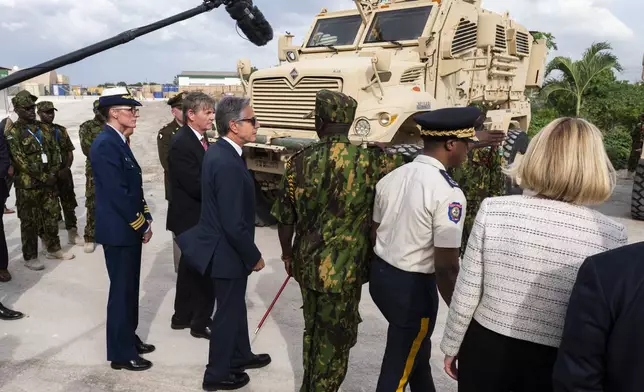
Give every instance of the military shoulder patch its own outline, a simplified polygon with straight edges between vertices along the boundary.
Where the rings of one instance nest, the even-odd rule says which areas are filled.
[[[448,209],[448,214],[449,220],[455,223],[459,223],[462,217],[462,205],[457,202],[453,202],[449,204]]]
[[[450,176],[445,170],[440,170],[440,172],[452,188],[460,188],[460,185],[453,179]]]

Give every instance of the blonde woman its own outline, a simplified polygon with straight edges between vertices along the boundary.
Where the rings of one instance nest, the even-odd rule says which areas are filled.
[[[441,348],[445,355],[445,371],[458,382],[459,392],[501,392],[552,391],[552,371],[561,337],[568,301],[579,267],[588,256],[625,245],[627,240],[626,227],[585,206],[603,203],[612,195],[616,182],[616,174],[605,151],[601,132],[586,120],[575,118],[561,118],[552,122],[534,137],[522,162],[505,173],[516,179],[527,192],[523,195],[488,198],[481,204],[461,266],[450,308]]]

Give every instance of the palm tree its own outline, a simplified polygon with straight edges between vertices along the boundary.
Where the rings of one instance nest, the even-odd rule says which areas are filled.
[[[567,57],[559,56],[555,58],[547,65],[545,73],[546,77],[554,71],[559,71],[563,73],[562,79],[551,79],[546,82],[542,91],[544,98],[548,98],[552,94],[556,92],[561,92],[567,95],[571,95],[576,100],[576,116],[579,116],[581,109],[584,95],[591,82],[596,76],[604,71],[614,69],[621,72],[623,69],[618,60],[617,56],[610,52],[612,48],[610,44],[606,42],[598,42],[591,45],[584,53],[581,59],[574,61]]]

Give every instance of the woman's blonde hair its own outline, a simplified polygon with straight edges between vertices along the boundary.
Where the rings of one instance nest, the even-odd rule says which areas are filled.
[[[503,171],[517,181],[523,189],[527,189],[541,196],[578,205],[590,205],[603,203],[610,198],[616,185],[616,172],[606,152],[601,131],[595,126],[584,119],[565,117],[554,120],[544,128],[532,139],[523,160]]]

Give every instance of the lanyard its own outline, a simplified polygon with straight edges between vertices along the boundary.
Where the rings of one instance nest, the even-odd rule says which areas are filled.
[[[27,130],[37,141],[41,147],[42,150],[42,133],[39,127],[37,131],[38,136],[36,136],[28,127]]]
[[[55,129],[56,133],[55,134],[56,141],[59,141],[59,129],[57,126]]]

